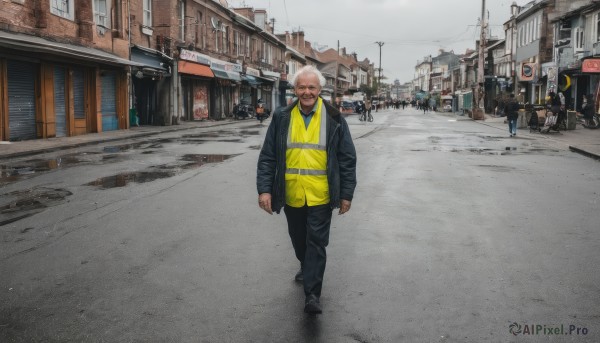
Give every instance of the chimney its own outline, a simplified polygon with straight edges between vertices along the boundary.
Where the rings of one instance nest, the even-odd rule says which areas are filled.
[[[340,52],[341,54],[341,56],[346,56],[346,49],[347,48],[343,47]]]
[[[511,16],[513,16],[513,17],[517,15],[519,11],[519,7],[516,2],[513,1],[512,5],[511,6]]]
[[[305,48],[304,31],[299,31],[298,34],[298,46],[301,48]]]

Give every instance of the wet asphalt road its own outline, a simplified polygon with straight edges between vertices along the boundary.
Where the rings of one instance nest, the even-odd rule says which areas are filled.
[[[4,163],[0,189],[0,276],[0,342],[539,342],[600,342],[600,256],[599,207],[600,195],[598,162],[571,152],[547,139],[524,135],[509,139],[505,131],[454,117],[408,110],[375,112],[375,123],[361,123],[354,115],[348,118],[359,156],[358,185],[350,213],[333,219],[322,300],[325,314],[315,317],[303,314],[303,289],[292,280],[298,267],[287,235],[284,215],[270,216],[258,210],[255,188],[255,165],[265,128],[247,120],[224,128],[164,135],[148,139],[51,154]]]

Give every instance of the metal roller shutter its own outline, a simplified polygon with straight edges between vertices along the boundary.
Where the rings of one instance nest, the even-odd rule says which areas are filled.
[[[118,123],[116,109],[116,77],[115,73],[106,72],[101,77],[101,102],[102,124],[102,130],[107,131],[118,130]]]
[[[73,69],[72,74],[73,81],[74,111],[74,119],[85,119],[85,105],[84,101],[85,97],[84,86],[85,86],[84,79],[84,71],[81,69]]]
[[[7,62],[8,90],[8,106],[10,141],[33,139],[37,138],[36,132],[35,103],[35,88],[36,72],[37,68],[35,64],[24,62],[9,60]]]
[[[55,106],[56,126],[56,137],[63,137],[67,135],[66,107],[65,98],[65,68],[57,66],[54,69],[54,102]]]

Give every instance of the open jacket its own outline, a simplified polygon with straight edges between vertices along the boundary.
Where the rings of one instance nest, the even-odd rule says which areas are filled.
[[[347,123],[338,110],[325,101],[324,102],[327,114],[326,120],[327,140],[327,175],[329,187],[330,203],[332,209],[340,207],[340,199],[352,200],[356,185],[356,152]],[[272,197],[271,205],[273,211],[278,213],[285,204],[285,181],[286,159],[287,139],[292,109],[297,105],[297,101],[292,104],[276,110],[268,129],[259,157],[257,167],[257,194],[270,193]]]

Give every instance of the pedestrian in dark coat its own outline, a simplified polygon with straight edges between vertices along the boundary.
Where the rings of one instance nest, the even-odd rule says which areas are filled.
[[[517,128],[517,121],[518,117],[519,105],[516,100],[514,94],[510,94],[509,101],[505,106],[505,110],[507,118],[509,129],[510,137],[516,136]]]
[[[595,104],[593,94],[589,94],[586,96],[584,96],[582,108],[582,112],[587,125],[589,126],[593,126],[593,117],[595,113]]]

